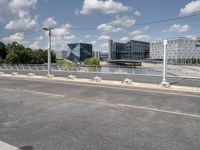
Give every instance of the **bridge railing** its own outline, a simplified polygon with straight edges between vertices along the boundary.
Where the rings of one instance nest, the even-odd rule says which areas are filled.
[[[93,73],[97,73],[116,74],[122,74],[141,75],[145,75],[160,76],[162,75],[162,71],[160,70],[152,70],[152,68],[141,68],[131,67],[113,66],[89,66],[81,65],[73,66],[69,66],[54,64],[56,65],[51,65],[51,71],[54,72],[78,72]],[[23,71],[34,72],[38,72],[43,71],[43,72],[48,70],[48,66],[45,64],[46,65],[40,64],[42,65],[34,64],[15,64],[13,65],[0,65],[0,71]]]

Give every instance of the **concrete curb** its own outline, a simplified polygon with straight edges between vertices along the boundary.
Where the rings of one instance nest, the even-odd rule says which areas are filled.
[[[31,77],[26,75],[21,75],[15,76],[8,74],[2,74],[0,77],[10,77],[14,78],[31,79],[43,80],[56,81],[62,81],[69,82],[67,81],[78,83],[87,83],[99,85],[103,85],[114,86],[120,87],[137,88],[155,89],[159,90],[174,91],[183,92],[200,93],[200,88],[197,87],[181,86],[172,85],[168,88],[163,87],[159,84],[141,83],[134,82],[131,84],[122,84],[122,82],[120,81],[103,80],[100,82],[93,82],[92,79],[84,79],[80,78],[73,80],[67,79],[67,77],[55,77],[49,78],[45,76],[35,76]]]

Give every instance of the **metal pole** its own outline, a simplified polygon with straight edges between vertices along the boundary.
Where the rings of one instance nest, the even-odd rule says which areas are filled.
[[[48,76],[52,75],[51,74],[51,28],[48,29],[49,33],[49,43],[48,56]]]
[[[163,81],[161,82],[166,82],[166,67],[167,63],[166,54],[167,40],[165,40],[163,41],[164,45],[164,49],[163,60]]]
[[[167,70],[166,66],[167,68],[167,40],[164,40],[163,43],[164,47],[163,58],[163,78],[161,84],[162,85],[166,87],[170,86],[169,85],[169,84],[166,79],[166,75],[167,71],[166,68]]]

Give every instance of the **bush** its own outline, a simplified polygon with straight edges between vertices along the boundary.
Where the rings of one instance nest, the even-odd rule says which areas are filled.
[[[99,64],[100,66],[100,62],[99,59],[93,57],[93,58],[86,59],[84,63],[87,67],[87,70],[90,72],[97,72],[98,70],[99,68],[100,70]]]
[[[84,63],[85,65],[96,66],[100,65],[100,63],[99,59],[93,57],[91,58],[86,59]]]
[[[72,62],[68,60],[57,60],[57,65],[58,63],[61,67],[61,70],[70,71],[75,71],[76,69],[76,65]]]

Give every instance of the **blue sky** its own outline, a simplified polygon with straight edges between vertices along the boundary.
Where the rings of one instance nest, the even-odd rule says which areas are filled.
[[[34,49],[43,48],[47,48],[47,34],[43,31],[38,31],[44,26],[54,28],[53,33],[52,45],[54,50],[61,50],[65,49],[67,43],[78,42],[94,43],[94,50],[107,51],[107,40],[111,38],[115,41],[125,42],[128,40],[135,40],[150,41],[181,36],[189,36],[193,38],[200,35],[200,16],[160,23],[141,26],[135,26],[135,24],[169,18],[180,17],[198,14],[200,14],[200,0],[130,0],[61,0],[57,1],[53,0],[0,0],[0,34],[1,41],[6,43],[16,41]],[[93,28],[90,30],[75,30],[78,28]]]

